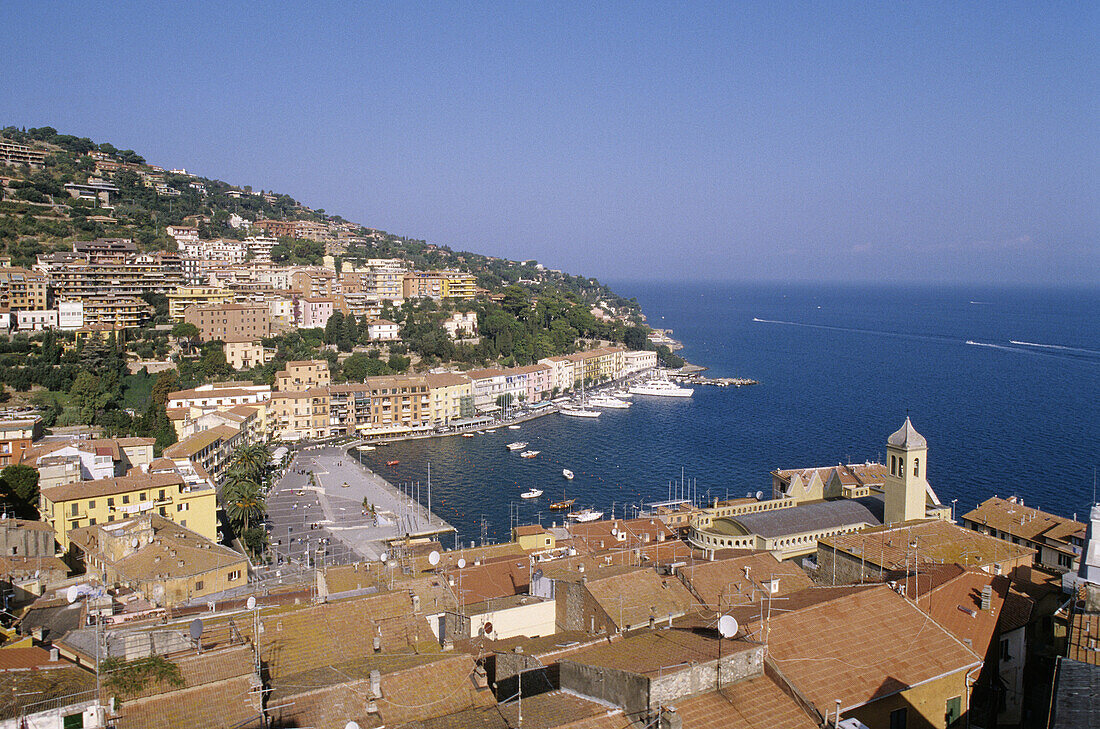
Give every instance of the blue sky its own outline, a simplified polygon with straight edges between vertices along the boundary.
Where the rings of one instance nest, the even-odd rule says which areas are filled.
[[[463,249],[543,262],[553,267],[613,279],[635,278],[1100,283],[1100,57],[1098,53],[1099,3],[395,3],[49,3],[8,1],[0,5],[0,42],[5,58],[0,83],[0,125],[43,126],[135,149],[152,161],[255,188],[274,189],[363,224]]]

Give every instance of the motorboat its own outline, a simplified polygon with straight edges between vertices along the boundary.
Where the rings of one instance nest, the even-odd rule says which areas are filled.
[[[358,447],[358,450],[367,452],[375,450],[374,446],[367,445],[363,445]]]
[[[483,432],[488,433],[493,433],[497,432],[497,429],[495,428],[489,428],[491,429],[487,429]]]
[[[569,480],[573,480],[575,474],[569,469],[563,469],[562,474],[565,478]]]
[[[562,407],[559,411],[562,415],[581,418],[597,418],[601,415],[599,411],[591,410],[581,407]]]
[[[603,517],[603,512],[594,510],[590,508],[588,508],[566,514],[568,518],[581,523],[582,523],[595,521]]]
[[[519,495],[522,497],[520,498],[529,499],[533,499],[538,497],[544,494],[542,490],[532,488]]]
[[[517,430],[521,428],[521,427],[522,426],[513,424],[514,425],[507,425],[508,429],[513,430]]]
[[[506,448],[511,451],[521,450],[525,449],[528,445],[528,443],[523,441],[518,441],[507,444]]]
[[[390,467],[394,467],[398,465],[400,462],[399,460],[391,460],[386,462],[386,466]]]
[[[523,458],[528,458],[528,459],[536,457],[541,451],[537,450],[526,450],[519,455]]]
[[[576,497],[571,499],[564,499],[560,501],[554,502],[549,506],[553,510],[565,510],[570,508],[576,502]]]
[[[587,404],[592,407],[600,408],[625,409],[630,407],[631,403],[619,399],[608,394],[601,394],[590,397]]]
[[[693,396],[694,389],[682,387],[668,380],[662,379],[652,379],[643,383],[632,386],[629,391],[633,394],[638,395],[644,395],[687,398]]]
[[[465,433],[461,435],[463,436],[461,437],[468,438],[473,438],[475,437],[475,433]]]

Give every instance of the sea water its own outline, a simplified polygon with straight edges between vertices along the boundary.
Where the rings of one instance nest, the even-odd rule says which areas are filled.
[[[619,516],[634,514],[633,505],[665,499],[681,482],[701,499],[771,492],[771,470],[883,459],[886,439],[908,416],[928,441],[928,478],[943,503],[955,503],[959,516],[990,495],[1020,495],[1026,503],[1066,516],[1087,514],[1093,495],[1093,475],[1100,462],[1100,290],[1058,289],[618,282],[615,291],[639,299],[651,326],[672,329],[688,361],[709,367],[708,375],[756,378],[760,385],[738,388],[696,387],[692,399],[637,397],[629,410],[605,410],[599,419],[585,420],[555,415],[474,438],[449,437],[400,443],[369,453],[371,465],[394,483],[420,483],[420,501],[427,501],[426,464],[432,462],[432,510],[458,528],[461,541],[481,540],[482,524],[489,539],[505,538],[512,523],[561,522],[563,514],[548,510],[550,502],[565,497]],[[504,446],[519,439],[543,453],[526,460]],[[546,492],[530,502],[518,495],[531,486]],[[561,477],[563,467],[577,474],[572,482]]]

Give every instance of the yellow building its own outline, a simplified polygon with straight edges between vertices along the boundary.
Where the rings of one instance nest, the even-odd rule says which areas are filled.
[[[228,364],[235,370],[247,370],[265,364],[268,360],[260,340],[251,338],[242,338],[232,339],[224,342],[223,349]]]
[[[234,293],[228,289],[217,287],[181,286],[167,294],[169,305],[169,316],[173,319],[182,319],[187,308],[194,305],[226,304],[234,302]]]
[[[247,584],[247,561],[243,555],[210,540],[190,529],[155,514],[149,514],[120,522],[107,529],[102,525],[87,526],[72,532],[72,545],[80,552],[89,572],[104,574],[108,585],[131,588],[157,606],[170,606]]]
[[[290,361],[286,363],[285,369],[275,374],[275,390],[280,391],[297,391],[320,387],[326,387],[332,382],[327,360],[309,360],[307,361]]]
[[[450,373],[428,374],[426,378],[430,396],[430,422],[437,426],[446,426],[454,420],[475,415],[473,386],[469,378],[462,375]]]
[[[66,552],[70,543],[69,532],[83,527],[107,524],[141,514],[154,513],[176,522],[208,539],[217,540],[216,495],[211,483],[195,474],[196,478],[186,478],[165,462],[160,470],[151,465],[149,474],[134,469],[126,476],[73,483],[41,490],[39,508],[44,521],[52,526],[57,541]]]
[[[228,468],[233,452],[245,442],[246,432],[237,427],[226,424],[221,424],[194,434],[164,449],[163,456],[178,464],[188,463],[212,477],[215,482],[219,482]]]
[[[328,388],[314,388],[309,390],[275,392],[268,404],[268,417],[273,436],[288,441],[324,439],[331,434],[329,407],[330,398]]]
[[[15,267],[0,268],[0,310],[11,311],[22,311],[45,310],[47,306],[47,279],[45,275],[39,272]]]
[[[557,541],[551,532],[540,525],[526,525],[513,528],[513,538],[523,550],[529,552],[534,551],[553,550]]]
[[[476,295],[476,278],[473,274],[458,271],[444,270],[436,271],[417,271],[404,274],[402,283],[403,289],[403,298],[425,298],[466,300],[473,299]]]

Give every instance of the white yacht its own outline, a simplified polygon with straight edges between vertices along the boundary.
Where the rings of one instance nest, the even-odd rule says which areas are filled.
[[[600,416],[600,412],[583,408],[584,407],[563,407],[558,411],[563,415],[584,418],[597,418]]]
[[[523,458],[527,458],[528,459],[536,457],[541,451],[537,450],[525,450],[519,455]]]
[[[662,379],[652,379],[643,383],[631,387],[629,391],[633,394],[638,395],[645,395],[687,398],[692,396],[694,391],[693,388],[682,387],[668,380]]]
[[[595,521],[599,519],[603,516],[603,512],[594,510],[589,508],[574,512],[567,513],[568,518],[581,523]]]
[[[626,409],[630,407],[631,403],[617,398],[609,394],[605,394],[601,393],[594,396],[590,397],[587,404],[592,407],[601,408],[622,409]]]
[[[507,444],[506,448],[511,451],[523,450],[528,446],[528,442],[520,441]]]
[[[569,480],[573,480],[574,476],[574,472],[569,469],[563,469],[562,473],[563,477]]]
[[[544,494],[542,490],[532,488],[520,494],[521,498],[528,499],[533,499],[538,497]]]

